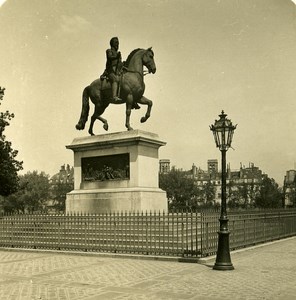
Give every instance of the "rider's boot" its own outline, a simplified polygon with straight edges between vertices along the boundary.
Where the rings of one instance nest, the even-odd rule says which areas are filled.
[[[135,109],[140,109],[141,108],[136,101],[135,103],[134,101],[132,108]]]
[[[115,80],[112,84],[112,89],[113,101],[115,102],[119,102],[123,100],[121,99],[117,96],[118,84]]]

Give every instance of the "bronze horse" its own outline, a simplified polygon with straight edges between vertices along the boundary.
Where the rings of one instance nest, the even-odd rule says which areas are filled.
[[[89,97],[95,106],[94,112],[91,118],[89,130],[89,134],[94,135],[93,130],[93,126],[96,119],[100,120],[103,124],[103,129],[108,130],[108,124],[107,120],[101,117],[101,116],[110,103],[117,104],[126,103],[126,119],[125,126],[128,130],[132,130],[130,123],[130,119],[131,111],[135,104],[136,103],[147,105],[146,115],[141,118],[141,123],[145,122],[150,116],[152,106],[153,102],[143,96],[145,88],[144,79],[144,66],[147,68],[149,73],[156,73],[156,66],[154,60],[154,54],[151,47],[148,49],[136,49],[131,52],[126,61],[120,84],[120,98],[123,100],[115,103],[112,99],[111,84],[105,80],[97,79],[84,89],[82,97],[82,110],[80,118],[76,128],[78,130],[83,130],[87,121],[89,112]]]

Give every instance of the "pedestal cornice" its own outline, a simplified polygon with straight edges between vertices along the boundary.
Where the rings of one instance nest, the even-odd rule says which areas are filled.
[[[101,149],[107,148],[115,146],[123,146],[139,144],[149,144],[150,147],[158,148],[162,146],[166,145],[166,142],[162,141],[157,134],[143,131],[139,130],[134,130],[130,131],[120,132],[100,135],[75,138],[71,144],[65,147],[74,151],[74,152],[82,150]]]

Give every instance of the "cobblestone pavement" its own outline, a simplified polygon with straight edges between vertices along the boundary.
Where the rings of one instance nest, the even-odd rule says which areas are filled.
[[[49,300],[62,299],[79,300],[83,299],[90,300],[113,299],[121,300],[126,299],[140,300],[185,299],[274,299],[279,300],[296,299],[296,237],[230,254],[235,270],[231,271],[212,271],[213,260],[208,261],[206,265],[191,263],[182,263],[174,261],[163,261],[105,257],[99,256],[86,256],[40,252],[8,251],[0,250],[0,300],[31,300],[36,299]]]

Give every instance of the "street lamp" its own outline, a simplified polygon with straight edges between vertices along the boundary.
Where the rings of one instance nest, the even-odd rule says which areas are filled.
[[[214,265],[213,269],[218,270],[233,270],[234,268],[231,262],[229,245],[229,241],[228,220],[226,206],[226,152],[231,146],[232,139],[234,131],[237,125],[234,126],[230,120],[225,117],[227,116],[222,109],[222,113],[219,115],[220,119],[219,120],[215,120],[215,124],[210,126],[210,129],[213,133],[217,149],[218,147],[221,152],[222,158],[222,175],[221,198],[221,212],[219,220],[220,222],[220,229],[218,233],[219,237],[218,242],[218,247],[215,265]]]

